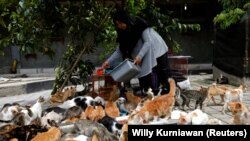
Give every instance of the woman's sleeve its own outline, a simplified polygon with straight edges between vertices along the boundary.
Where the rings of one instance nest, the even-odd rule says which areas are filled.
[[[149,51],[151,39],[150,36],[150,34],[149,29],[151,28],[148,28],[144,30],[142,34],[142,47],[138,54],[142,59],[148,51]]]

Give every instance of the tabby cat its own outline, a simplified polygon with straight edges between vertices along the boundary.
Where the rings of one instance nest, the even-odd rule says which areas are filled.
[[[202,87],[198,90],[185,90],[181,91],[181,98],[183,99],[182,106],[182,107],[185,111],[184,107],[185,109],[185,105],[189,107],[190,109],[189,105],[191,100],[195,100],[196,101],[195,105],[195,109],[197,109],[199,103],[200,107],[201,110],[202,108],[203,102],[204,102],[207,96],[207,88]]]

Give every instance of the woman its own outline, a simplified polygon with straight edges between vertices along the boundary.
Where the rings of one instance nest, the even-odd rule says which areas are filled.
[[[133,59],[135,64],[141,66],[141,72],[136,76],[139,80],[139,84],[142,90],[145,92],[151,87],[153,89],[157,89],[160,83],[165,90],[169,90],[168,78],[171,77],[167,54],[168,50],[168,47],[165,42],[162,38],[153,28],[148,25],[146,21],[141,18],[128,16],[125,11],[117,11],[113,17],[113,21],[115,25],[117,33],[117,41],[119,45],[116,50],[102,65],[103,68],[107,68],[116,60],[122,57],[124,59],[128,58]],[[158,77],[159,82],[155,87],[152,83],[152,77],[155,72]]]

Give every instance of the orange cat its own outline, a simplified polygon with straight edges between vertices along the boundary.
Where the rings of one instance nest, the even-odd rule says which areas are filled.
[[[120,116],[120,112],[118,107],[117,106],[116,102],[108,101],[107,101],[105,105],[105,111],[107,115],[113,118],[119,117]]]
[[[60,129],[55,127],[51,127],[47,132],[38,133],[31,141],[58,141],[61,137],[61,133]]]
[[[74,97],[76,93],[77,89],[76,91],[76,86],[72,86],[69,88],[65,88],[63,92],[59,92],[59,91],[55,93],[55,94],[51,96],[50,101],[52,103],[62,103],[66,100]]]
[[[129,124],[125,123],[122,128],[122,132],[120,136],[120,140],[118,141],[128,141],[128,125]]]
[[[133,91],[132,90],[128,90],[125,94],[128,102],[131,103],[133,103],[137,105],[139,102],[140,104],[141,98],[141,97],[134,95]]]
[[[244,103],[240,102],[229,102],[228,105],[229,108],[232,113],[233,117],[231,121],[233,125],[234,124],[244,124],[249,125],[250,123],[250,110]]]
[[[92,106],[88,106],[85,111],[86,118],[93,121],[98,121],[98,120],[103,118],[105,116],[105,112],[102,106],[94,106],[96,107]]]
[[[224,102],[224,96],[226,91],[229,90],[230,90],[230,88],[226,86],[222,85],[218,85],[214,84],[213,85],[208,87],[207,94],[207,99],[205,103],[205,105],[209,105],[208,104],[210,101],[211,99],[216,106],[216,103],[214,97],[215,96],[220,96],[221,98],[221,103]]]
[[[119,90],[117,85],[113,85],[112,88],[112,90],[110,94],[109,101],[116,101],[119,97]]]
[[[169,80],[170,86],[170,92],[167,94],[162,95],[157,97],[150,101],[145,102],[142,108],[137,112],[134,112],[136,113],[130,115],[128,119],[128,123],[136,124],[141,123],[141,124],[146,123],[147,123],[157,117],[169,117],[172,111],[173,107],[175,103],[175,98],[176,84],[174,79],[170,78]]]
[[[76,91],[76,86],[71,86],[70,88],[66,88],[65,92],[64,90],[63,99],[64,101],[68,99],[70,99],[74,97],[75,97],[76,92],[77,90]]]

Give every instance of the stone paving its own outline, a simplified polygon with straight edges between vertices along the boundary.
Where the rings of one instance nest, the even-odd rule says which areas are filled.
[[[226,114],[222,114],[221,111],[223,104],[220,104],[220,97],[218,96],[216,97],[215,98],[217,104],[218,102],[218,105],[214,105],[211,100],[209,104],[203,108],[205,113],[206,113],[211,117],[217,118],[223,122],[223,124],[230,124],[230,121],[232,117],[232,115],[230,111],[226,112]],[[201,87],[199,86],[203,86],[207,87],[211,85],[215,82],[213,79],[213,75],[211,74],[202,74],[198,75],[190,75],[188,76],[190,80],[192,88],[194,88],[195,89]],[[244,94],[243,102],[247,105],[250,106],[250,92],[249,88],[247,88],[247,92],[245,93]],[[230,87],[231,87],[235,88],[239,86],[237,86],[227,85]],[[193,104],[194,106],[194,103]]]

